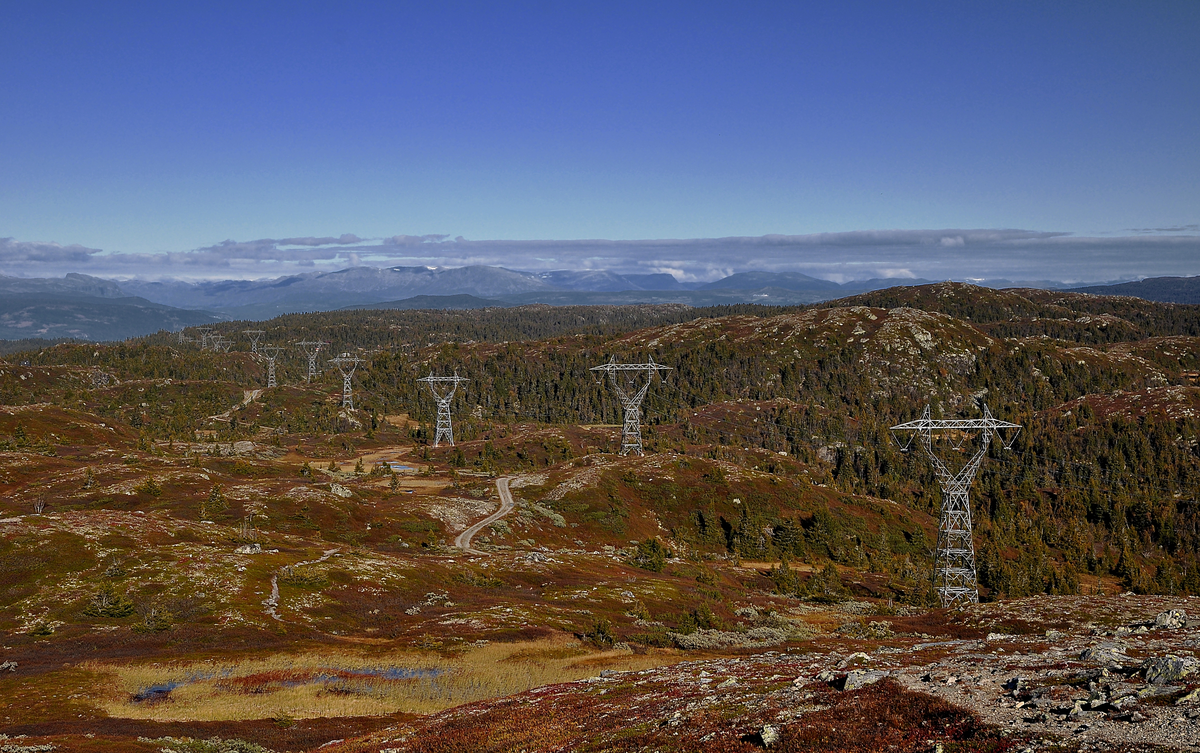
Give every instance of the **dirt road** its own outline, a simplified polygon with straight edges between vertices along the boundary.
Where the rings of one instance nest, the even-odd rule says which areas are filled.
[[[485,527],[507,515],[514,508],[514,502],[509,489],[510,477],[500,477],[496,483],[497,489],[501,499],[501,504],[498,511],[463,531],[455,540],[454,545],[468,553],[481,555],[487,552],[471,549],[470,543],[473,536]]]
[[[233,411],[246,406],[259,397],[262,392],[261,388],[260,389],[244,390],[243,401],[238,405],[234,406],[222,413],[207,417],[211,420],[229,421]]]

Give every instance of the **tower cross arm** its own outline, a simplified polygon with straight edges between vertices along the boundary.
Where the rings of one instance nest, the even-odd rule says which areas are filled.
[[[416,381],[426,383],[429,387],[436,400],[449,402],[453,397],[460,383],[464,383],[469,381],[469,379],[456,374],[452,376],[436,376],[431,374],[425,377],[420,378]]]
[[[626,364],[611,362],[588,369],[591,371],[606,372],[625,371],[649,371],[672,370],[672,367],[654,363],[652,360],[648,363],[644,364]]]
[[[892,431],[922,431],[946,429],[969,429],[973,430],[986,429],[1021,429],[1021,425],[988,417],[979,419],[959,420],[960,419],[940,420],[924,418],[900,424],[890,427]]]

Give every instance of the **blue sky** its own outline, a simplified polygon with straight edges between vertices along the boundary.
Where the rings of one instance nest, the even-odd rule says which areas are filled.
[[[207,248],[221,241],[354,235],[364,239],[431,234],[482,240],[707,238],[949,228],[1020,229],[1095,237],[1200,236],[1200,2],[1118,3],[491,3],[0,3],[0,102],[0,238],[140,255]],[[1199,245],[1172,245],[1163,270],[1194,262]],[[35,269],[15,256],[0,263],[8,275]]]

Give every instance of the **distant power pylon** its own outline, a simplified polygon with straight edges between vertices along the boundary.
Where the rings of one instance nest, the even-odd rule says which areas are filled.
[[[209,332],[212,332],[213,327],[199,327],[198,329],[201,334],[200,341],[200,349],[203,350],[207,349]]]
[[[242,332],[249,337],[251,341],[251,352],[256,355],[259,355],[258,342],[264,333],[264,331],[258,330],[246,330]]]
[[[417,381],[426,382],[438,406],[437,425],[433,447],[437,448],[443,438],[453,447],[454,443],[450,407],[450,403],[460,383],[467,382],[466,378],[456,375],[449,377],[440,377],[431,375]]]
[[[306,382],[310,382],[313,377],[317,375],[317,357],[321,347],[326,344],[322,341],[302,341],[295,344],[302,349],[308,361],[308,368],[306,376]]]
[[[267,361],[268,367],[268,379],[267,388],[273,388],[277,386],[276,379],[276,360],[279,355],[285,349],[280,346],[264,345],[259,351],[263,358]]]
[[[921,419],[890,427],[894,433],[908,433],[908,440],[902,449],[906,452],[914,437],[918,438],[939,480],[942,496],[933,586],[942,608],[978,602],[978,585],[972,531],[972,515],[969,500],[969,489],[987,451],[993,436],[997,437],[1006,449],[1010,449],[1022,426],[994,419],[985,403],[982,418],[969,420],[932,420],[927,405]],[[980,432],[981,445],[968,462],[956,473],[952,473],[946,464],[933,450],[933,431],[953,432],[959,447],[975,432]],[[1006,438],[1004,431],[1012,431]]]
[[[233,343],[233,341],[218,334],[210,336],[209,339],[213,352],[221,352],[228,353]]]
[[[354,409],[352,394],[352,377],[358,365],[363,360],[346,352],[344,352],[337,357],[328,361],[337,367],[343,376],[343,394],[342,407],[350,410]]]
[[[647,393],[654,376],[661,370],[668,370],[672,368],[654,363],[651,357],[646,364],[618,364],[613,356],[607,364],[590,368],[594,372],[607,372],[613,387],[623,406],[623,417],[622,440],[620,455],[626,455],[632,452],[642,456],[643,450],[640,427],[640,406]],[[638,372],[646,372],[646,381],[634,391]],[[627,385],[622,385],[617,374],[627,374],[629,378]]]

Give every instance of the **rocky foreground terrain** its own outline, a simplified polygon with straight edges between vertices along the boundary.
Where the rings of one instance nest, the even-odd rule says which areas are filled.
[[[432,751],[745,751],[765,749],[788,751],[1200,751],[1200,643],[1199,600],[1125,595],[1118,597],[1044,597],[972,606],[945,627],[954,634],[982,633],[980,637],[953,638],[901,632],[911,618],[864,617],[846,622],[832,638],[759,654],[689,662],[637,672],[604,672],[586,680],[536,689],[519,695],[465,706],[323,748],[337,753]]]

